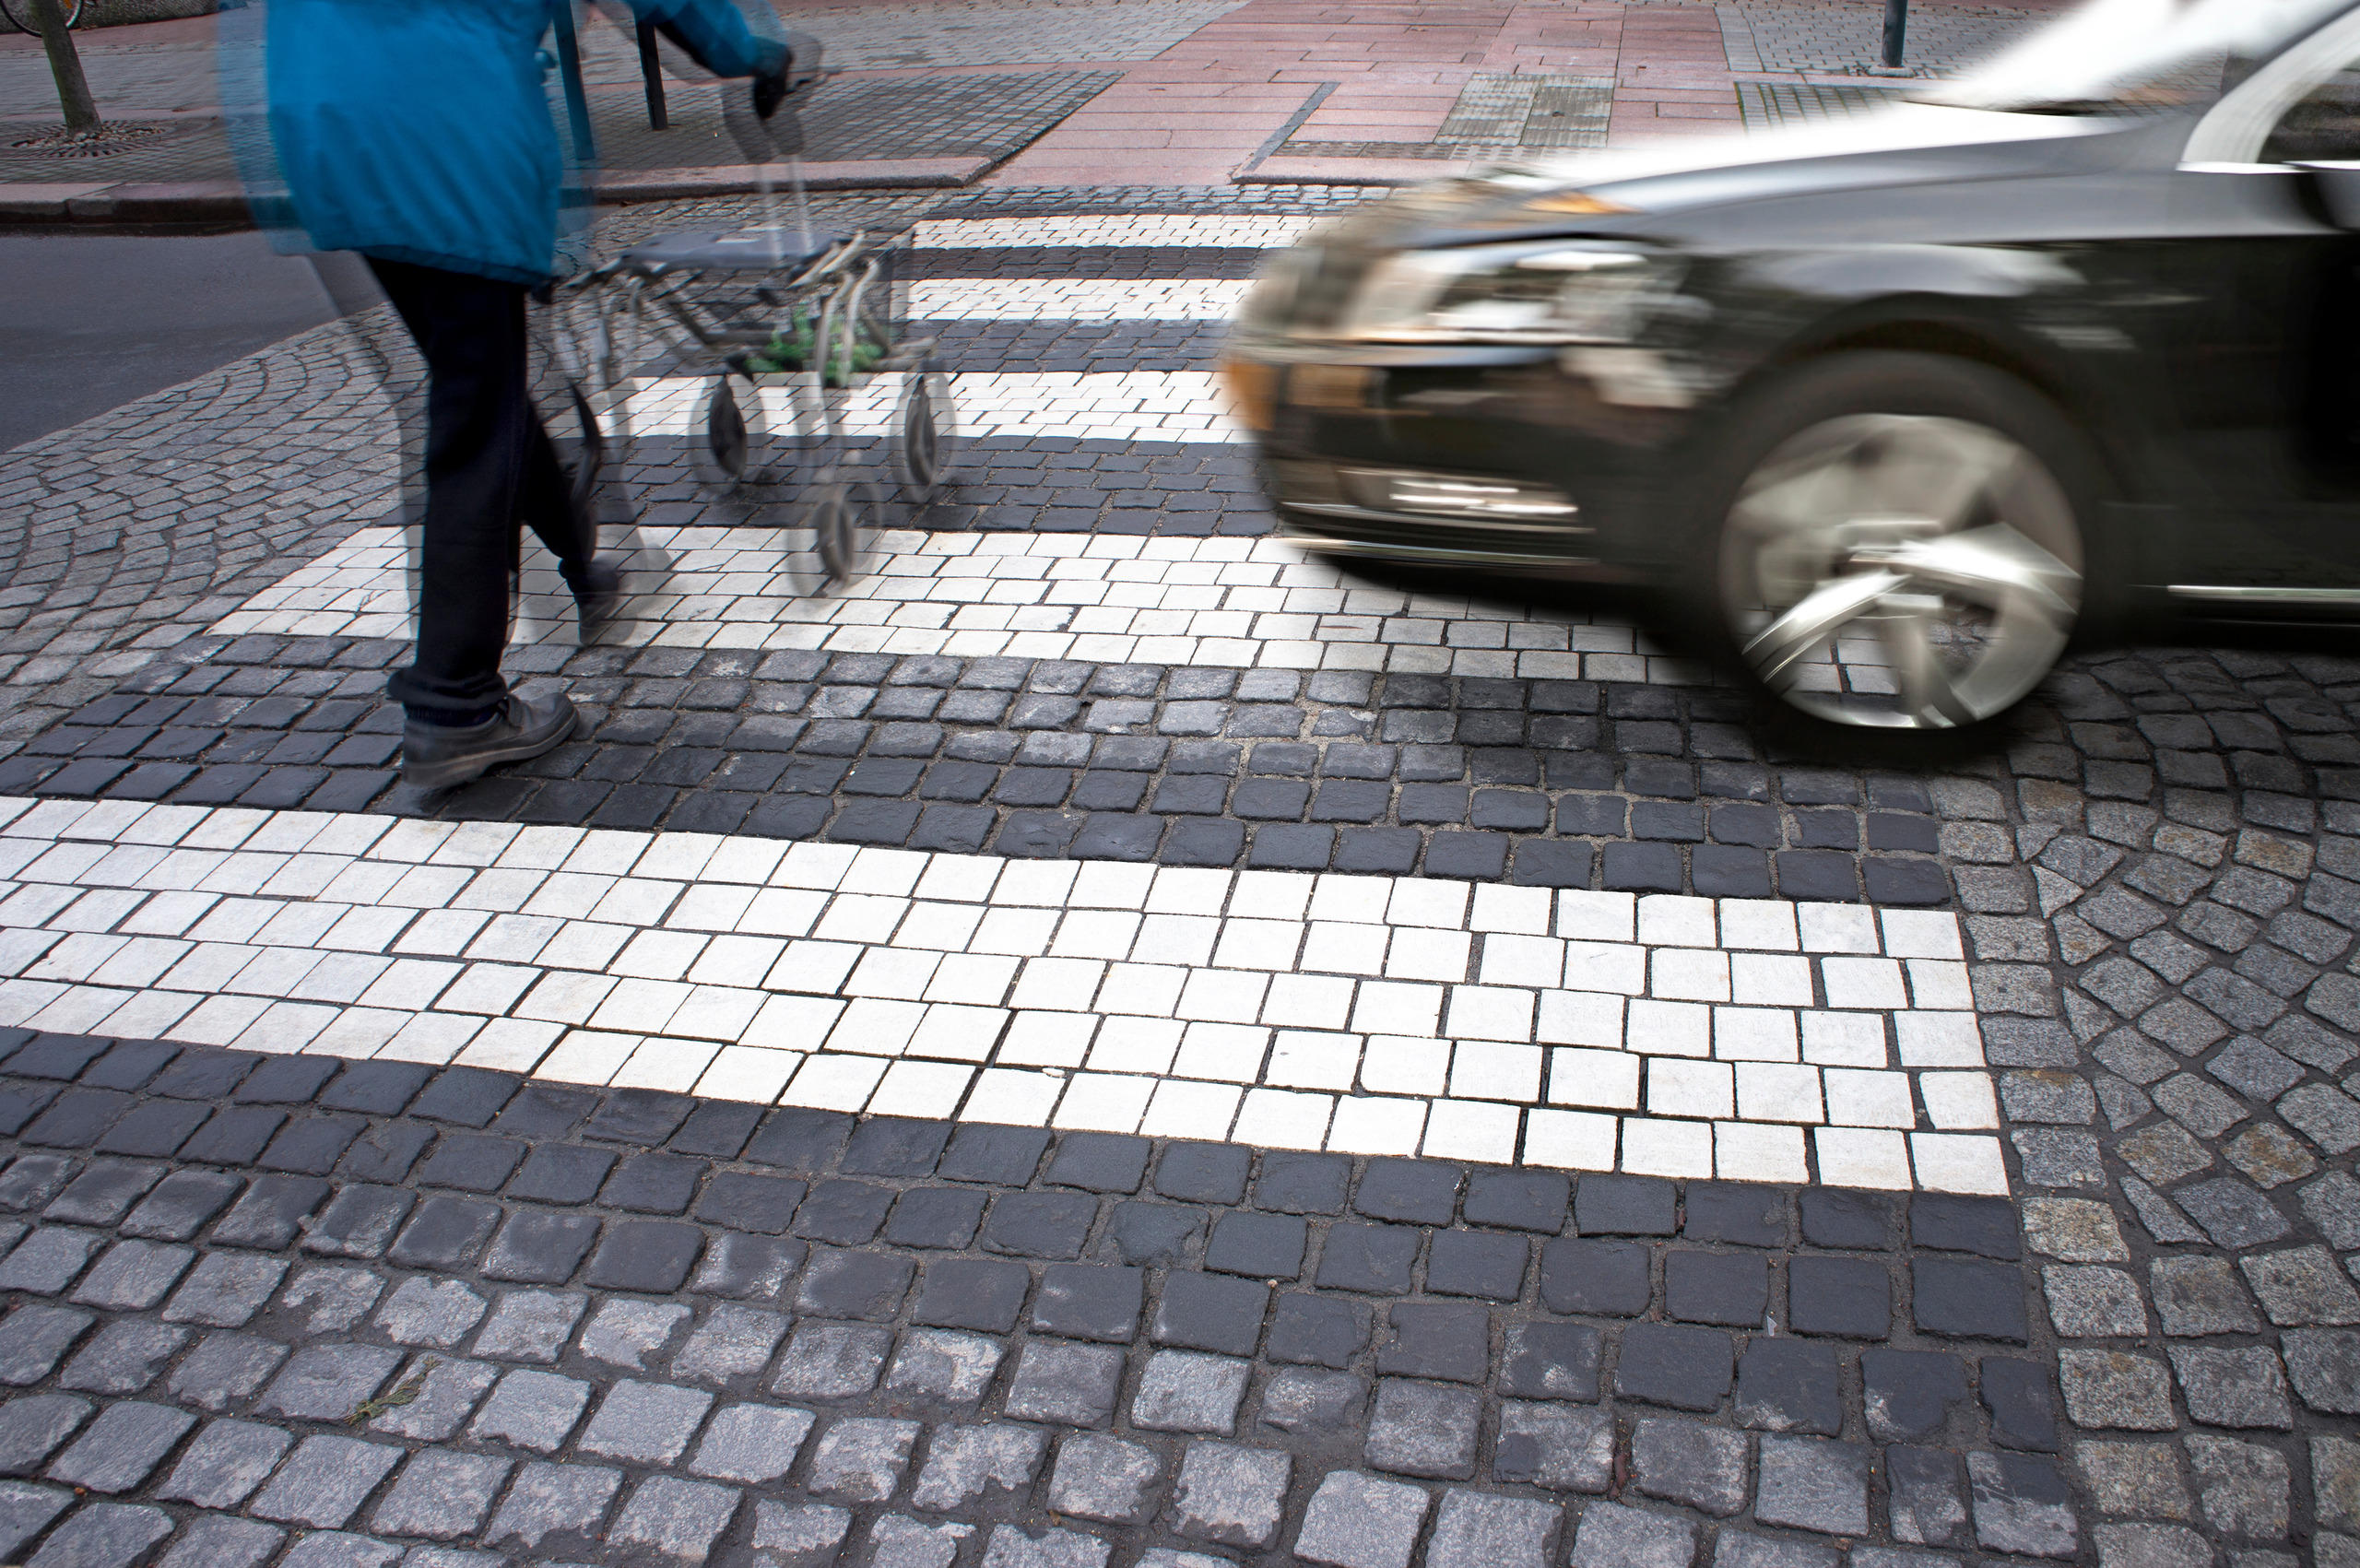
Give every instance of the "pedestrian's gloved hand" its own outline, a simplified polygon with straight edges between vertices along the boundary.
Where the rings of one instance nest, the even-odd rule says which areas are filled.
[[[766,74],[755,76],[752,85],[752,105],[758,117],[767,123],[788,96],[788,84],[785,73],[782,71],[774,75]]]
[[[789,94],[794,60],[792,50],[779,49],[774,59],[765,61],[764,67],[754,75],[752,85],[752,106],[759,118],[768,122]]]

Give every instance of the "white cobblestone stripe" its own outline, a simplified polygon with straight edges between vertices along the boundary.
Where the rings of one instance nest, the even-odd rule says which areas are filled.
[[[838,1110],[1665,1175],[2005,1194],[1997,1112],[1954,915],[1861,906],[1575,891],[1441,880],[1020,860],[753,839],[335,814],[0,800],[0,1026],[486,1067],[551,1079]]]
[[[842,595],[822,595],[808,531],[747,528],[643,528],[630,567],[631,600],[604,635],[612,643],[1085,659],[1100,662],[1386,670],[1390,672],[1703,684],[1707,668],[1664,654],[1631,626],[1562,611],[1369,586],[1277,539],[1014,534],[885,533],[870,575]],[[411,633],[410,547],[402,529],[368,528],[212,624],[212,633],[407,638]],[[529,546],[515,641],[572,643],[579,626],[551,557]]]
[[[1103,214],[984,218],[922,219],[914,227],[913,239],[919,246],[959,249],[1010,248],[1180,246],[1208,248],[1268,248],[1291,244],[1328,218],[1318,217],[1267,215],[1211,216],[1182,214]]]
[[[1201,371],[967,371],[950,372],[961,435],[967,439],[1004,436],[1192,442],[1243,443],[1251,438],[1234,420],[1213,372]],[[704,407],[714,381],[706,376],[671,376],[637,381],[618,415],[636,437],[700,437],[705,429]],[[854,436],[879,436],[891,431],[903,389],[900,377],[877,377],[850,389],[840,407],[844,432]],[[779,430],[794,429],[795,408],[789,388],[761,387],[761,412]],[[742,403],[748,401],[742,383],[737,390]]]
[[[910,285],[909,316],[922,322],[984,320],[1124,321],[1145,320],[1226,321],[1232,317],[1252,284],[1245,279],[1117,279],[1044,277],[1037,278],[923,280]]]

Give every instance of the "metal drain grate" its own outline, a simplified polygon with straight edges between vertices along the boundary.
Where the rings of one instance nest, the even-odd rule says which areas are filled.
[[[1745,129],[1752,131],[1873,112],[1899,100],[1910,89],[1824,85],[1742,82],[1736,84],[1739,104]]]
[[[1613,95],[1613,83],[1594,78],[1487,73],[1470,78],[1433,139],[1426,142],[1348,142],[1294,139],[1275,149],[1278,156],[1451,160],[1473,158],[1504,159],[1530,153],[1604,147]]]
[[[0,131],[0,157],[11,159],[96,159],[156,148],[195,137],[215,128],[218,123],[208,119],[173,122],[110,121],[100,123],[94,135],[76,135],[58,124],[23,127],[25,134],[14,135]]]
[[[817,161],[971,157],[1002,159],[1021,149],[1121,77],[1118,72],[1038,72],[968,76],[832,80],[823,86],[802,111],[806,158]],[[721,102],[735,86],[701,83],[674,88],[671,130],[649,131],[638,93],[601,91],[592,97],[592,109],[604,164],[617,170],[738,163],[742,157],[725,129]]]

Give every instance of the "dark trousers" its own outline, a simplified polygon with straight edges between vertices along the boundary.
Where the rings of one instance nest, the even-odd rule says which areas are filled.
[[[563,471],[529,395],[525,287],[373,256],[369,264],[417,344],[429,369],[425,511],[415,662],[391,675],[386,690],[416,718],[459,725],[490,715],[509,690],[499,669],[510,625],[512,578],[520,560],[522,526],[527,525],[572,575],[596,548],[595,532],[576,517]]]

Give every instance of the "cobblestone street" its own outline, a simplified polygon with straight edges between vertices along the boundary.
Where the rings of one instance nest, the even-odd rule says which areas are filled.
[[[945,3],[811,11],[839,65],[844,162],[927,159],[972,131],[963,183],[819,194],[821,224],[903,231],[908,317],[935,335],[965,439],[955,483],[922,507],[886,498],[865,573],[830,593],[792,481],[720,488],[696,469],[705,383],[654,371],[634,383],[602,504],[629,597],[586,647],[551,560],[528,548],[507,672],[583,710],[571,743],[452,792],[405,789],[385,672],[407,660],[416,588],[396,417],[421,374],[388,311],[365,311],[0,455],[0,1562],[37,1568],[2360,1568],[2360,657],[2331,643],[2079,652],[1990,739],[1920,751],[1801,742],[1635,600],[1355,572],[1283,541],[1212,366],[1224,326],[1265,257],[1412,166],[1865,112],[1876,8],[1788,0],[1344,8],[1275,0]],[[201,37],[88,48],[98,85],[198,121],[217,109]],[[2046,18],[2047,6],[1923,6],[1912,17],[1923,69],[1945,73]],[[610,208],[603,245],[761,218],[761,201],[733,195]],[[10,155],[0,212],[65,215],[59,180]],[[42,113],[33,53],[0,48],[0,114]],[[637,80],[608,39],[591,74],[618,128]],[[850,400],[853,451],[880,462],[894,403]],[[625,166],[678,171],[672,144],[635,129]],[[159,148],[142,180],[218,178]]]

